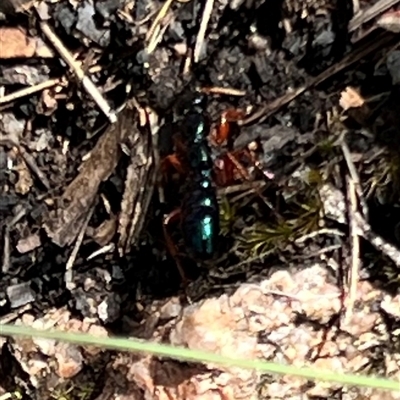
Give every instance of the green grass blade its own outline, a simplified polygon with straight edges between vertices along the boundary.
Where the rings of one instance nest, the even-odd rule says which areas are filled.
[[[7,336],[21,336],[36,337],[74,343],[81,345],[90,345],[99,346],[103,348],[125,351],[139,352],[143,353],[172,358],[184,361],[190,361],[216,364],[221,366],[238,367],[246,369],[254,369],[266,373],[285,375],[291,375],[314,380],[334,382],[343,385],[358,386],[396,391],[400,391],[400,383],[392,380],[368,376],[346,374],[342,374],[310,368],[301,368],[258,360],[238,359],[225,357],[211,353],[183,348],[179,348],[169,345],[140,341],[142,340],[123,338],[104,338],[82,333],[72,333],[57,331],[45,331],[37,330],[27,327],[4,324],[0,326],[0,335]]]

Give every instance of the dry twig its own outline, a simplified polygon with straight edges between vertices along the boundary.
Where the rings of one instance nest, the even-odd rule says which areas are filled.
[[[349,211],[350,230],[351,240],[351,268],[348,275],[347,289],[346,308],[344,322],[346,325],[352,319],[352,315],[355,302],[357,298],[357,288],[359,279],[358,278],[361,264],[360,253],[360,239],[357,233],[357,228],[354,216],[357,211],[357,207],[356,184],[352,178],[347,177],[348,199],[350,204]]]
[[[362,208],[362,213],[367,220],[368,218],[368,208],[364,197],[362,193],[361,184],[359,176],[355,166],[352,160],[350,151],[347,144],[343,138],[341,141],[341,148],[353,183],[355,187],[356,192]]]
[[[171,6],[174,0],[166,0],[166,1],[161,8],[149,29],[149,30],[146,36],[146,39],[148,43],[147,48],[147,53],[149,54],[154,51],[155,48],[160,39],[159,35],[161,30],[160,26],[162,19],[166,17],[167,13]],[[162,34],[166,31],[164,30]]]
[[[87,92],[93,99],[99,107],[112,123],[116,122],[117,118],[116,114],[111,108],[98,89],[88,76],[86,76],[84,72],[75,60],[71,54],[63,44],[56,34],[52,30],[48,23],[43,21],[40,24],[42,31],[55,48],[59,53],[61,57],[75,73],[77,77],[81,82],[83,86]]]
[[[204,8],[201,22],[199,31],[196,40],[193,58],[194,62],[196,63],[199,61],[204,42],[205,35],[207,28],[212,12],[214,4],[214,0],[206,0],[206,2]]]
[[[89,261],[98,256],[101,255],[113,252],[115,248],[115,244],[114,243],[110,243],[104,246],[90,254],[86,259]]]
[[[68,259],[66,264],[65,279],[66,286],[68,290],[73,290],[76,286],[73,280],[73,273],[72,269],[83,240],[85,235],[86,230],[95,209],[94,205],[92,205],[82,225],[73,249],[69,258]]]
[[[215,94],[219,95],[236,96],[240,97],[246,95],[246,91],[237,89],[233,88],[219,87],[212,86],[214,87],[209,87],[199,88],[200,91],[207,94]]]
[[[241,125],[247,125],[255,122],[256,121],[262,122],[283,107],[308,90],[320,84],[337,73],[347,68],[351,65],[357,62],[366,56],[379,49],[392,40],[396,36],[383,33],[372,43],[369,42],[364,44],[354,51],[345,57],[339,62],[317,76],[313,78],[309,78],[308,83],[298,88],[291,92],[287,93],[270,103],[268,103],[263,106],[257,111],[244,120],[237,122]]]
[[[46,176],[40,169],[37,164],[33,156],[29,153],[20,145],[19,147],[18,145],[18,150],[23,159],[27,165],[42,184],[47,190],[50,190],[51,186],[49,181]]]
[[[11,102],[23,97],[31,95],[38,92],[55,86],[61,84],[61,79],[50,79],[50,80],[43,82],[42,83],[25,88],[1,97],[0,98],[0,104],[3,104]]]
[[[4,229],[3,254],[2,263],[2,267],[1,269],[2,273],[7,273],[11,265],[10,258],[11,253],[10,246],[11,246],[10,241],[10,235],[9,228],[6,226]]]
[[[44,173],[40,169],[37,164],[33,156],[27,152],[23,146],[19,142],[18,138],[11,137],[7,135],[7,136],[0,135],[0,145],[5,144],[11,145],[16,148],[18,152],[26,164],[31,170],[33,173],[47,190],[50,190],[51,187],[50,183]]]
[[[378,2],[367,8],[361,11],[353,17],[348,26],[349,31],[352,32],[359,28],[360,26],[369,21],[390,8],[399,3],[399,0],[379,0]]]

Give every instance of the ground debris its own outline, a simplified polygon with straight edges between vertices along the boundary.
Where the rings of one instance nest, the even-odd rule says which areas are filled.
[[[81,378],[83,374],[86,380],[89,367],[99,357],[105,356],[104,362],[107,362],[107,355],[99,349],[90,346],[83,348],[77,345],[42,339],[21,339],[13,340],[12,348],[16,358],[29,377],[29,383],[34,389],[35,393],[33,399],[47,398],[58,391],[65,384],[62,382],[69,382],[71,387],[82,384]],[[43,318],[35,319],[31,313],[26,313],[15,323],[33,326],[36,329],[59,329],[66,332],[84,332],[103,337],[108,335],[105,329],[95,325],[89,320],[80,321],[71,317],[70,313],[64,309],[50,309]]]
[[[7,296],[10,303],[10,308],[18,308],[35,301],[35,295],[31,287],[31,282],[27,282],[18,284],[8,286],[7,291]]]
[[[41,245],[41,240],[39,234],[35,233],[36,234],[32,234],[25,238],[19,240],[17,246],[16,245],[18,252],[22,254],[27,253],[37,248]]]
[[[27,10],[33,6],[34,2],[33,0],[3,0],[0,6],[0,12],[8,13],[19,12],[25,10]]]
[[[209,0],[202,2],[143,0],[0,0],[0,194],[1,320],[46,329],[87,332],[96,336],[124,335],[235,356],[399,379],[399,374],[400,158],[400,91],[398,35],[399,0],[355,1],[273,1]],[[11,339],[1,342],[0,381],[7,395],[20,388],[27,400],[235,399],[346,400],[398,400],[398,394],[309,381],[291,376],[272,376],[209,364],[201,365],[41,340]],[[164,178],[157,142],[169,141],[160,125],[169,126],[179,103],[185,105],[185,93],[200,89],[208,98],[206,111],[215,132],[228,109],[243,116],[223,126],[233,135],[210,151],[216,170],[222,224],[218,251],[213,260],[204,265],[188,257],[179,221],[168,226],[189,281],[183,293],[174,261],[168,253],[161,218],[164,212],[177,211],[186,192],[178,172]],[[119,109],[118,121],[103,132],[107,120],[114,122]],[[23,371],[10,373],[11,361]]]
[[[0,41],[1,45],[0,50],[0,59],[22,58],[41,57],[53,57],[55,53],[45,45],[41,39],[37,38],[28,37],[26,33],[23,29],[2,27],[0,30]]]
[[[386,64],[392,78],[393,85],[398,85],[400,82],[400,75],[399,71],[400,63],[400,51],[396,50],[398,51],[393,51],[389,53],[387,57]]]
[[[17,84],[26,85],[36,85],[43,82],[47,81],[50,77],[49,72],[50,72],[49,68],[45,65],[36,66],[26,65],[21,64],[21,65],[6,66],[2,66],[2,75],[0,78],[0,83],[4,85],[13,85]]]
[[[76,29],[84,34],[88,38],[100,45],[100,46],[105,47],[110,44],[110,33],[108,29],[98,29],[95,24],[93,17],[95,13],[94,6],[88,2],[84,2],[78,9],[78,20],[76,25]]]
[[[64,192],[59,201],[58,209],[50,215],[49,219],[45,222],[44,227],[47,233],[56,244],[62,247],[73,242],[81,228],[85,218],[96,197],[99,185],[111,175],[115,168],[121,155],[120,145],[130,133],[132,121],[132,114],[121,113],[117,123],[110,126],[100,138],[91,153],[89,158],[83,162],[79,173]]]
[[[267,279],[257,284],[243,284],[233,294],[205,300],[186,306],[180,305],[178,299],[155,302],[144,311],[153,317],[134,333],[137,336],[198,350],[203,350],[223,355],[249,358],[280,362],[284,359],[291,364],[352,373],[374,370],[393,379],[400,378],[400,363],[395,354],[388,354],[385,359],[376,358],[376,349],[384,349],[390,342],[390,333],[383,317],[376,311],[380,304],[391,313],[397,314],[398,299],[382,293],[366,282],[359,282],[357,290],[360,307],[356,307],[351,320],[345,323],[341,315],[341,290],[331,282],[331,277],[324,267],[317,264],[305,267],[293,266],[285,270],[277,270]],[[234,368],[221,368],[211,364],[203,366],[182,364],[178,362],[120,353],[107,367],[108,380],[116,379],[115,388],[124,380],[134,393],[139,387],[145,399],[250,399],[255,398],[294,399],[301,395],[303,399],[331,399],[333,394],[340,387],[331,383],[307,384],[306,380],[294,377],[270,377]],[[399,399],[398,394],[383,393],[377,390],[341,388],[342,399],[351,400],[357,395],[376,400],[385,394],[388,399]],[[109,399],[125,398],[114,392]],[[328,326],[329,322],[337,319],[338,323]],[[109,392],[108,384],[104,389]]]
[[[148,206],[152,197],[155,184],[155,171],[151,145],[151,138],[149,130],[149,126],[144,126],[139,129],[132,130],[127,141],[125,143],[130,154],[130,160],[124,184],[124,191],[121,203],[121,212],[118,219],[118,229],[119,237],[118,244],[119,252],[121,256],[128,253],[132,247],[136,245],[142,228],[145,221]],[[145,187],[142,183],[146,183]]]

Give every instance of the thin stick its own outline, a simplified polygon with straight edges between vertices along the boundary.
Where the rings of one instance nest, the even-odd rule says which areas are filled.
[[[256,181],[246,181],[242,182],[239,184],[233,185],[226,187],[217,188],[217,193],[218,197],[225,196],[231,194],[237,194],[235,193],[240,192],[247,191],[254,192],[254,188],[257,188],[259,190],[263,189],[266,185],[266,182],[263,180],[258,180]]]
[[[359,280],[358,278],[361,264],[360,255],[360,238],[357,232],[357,225],[354,216],[357,211],[357,207],[356,184],[351,177],[347,177],[348,197],[350,204],[349,210],[350,232],[352,242],[351,251],[351,268],[348,275],[348,286],[346,302],[346,309],[344,319],[344,324],[346,325],[350,322],[357,297],[357,285]]]
[[[214,0],[206,0],[205,6],[203,12],[202,18],[199,31],[196,40],[193,59],[196,64],[199,60],[201,52],[204,42],[205,35],[208,25],[212,12],[214,4]]]
[[[360,201],[363,215],[368,221],[368,208],[364,197],[362,193],[361,186],[361,182],[356,168],[351,158],[351,154],[348,146],[344,139],[342,139],[341,144],[342,153],[343,153],[352,181],[355,187],[356,192]]]
[[[75,284],[73,281],[73,271],[72,269],[83,240],[86,232],[87,227],[94,211],[95,206],[92,206],[87,215],[83,223],[78,236],[75,242],[75,244],[70,256],[67,261],[66,265],[65,280],[66,286],[68,290],[72,290],[75,288]]]
[[[365,57],[379,49],[395,36],[388,36],[387,33],[383,33],[372,43],[366,43],[356,50],[346,56],[339,62],[335,64],[314,78],[310,78],[306,85],[300,87],[291,92],[287,93],[270,103],[265,104],[257,111],[244,120],[238,121],[238,125],[247,125],[257,121],[261,122],[275,113],[281,108],[289,103],[306,91],[320,84],[329,78]]]
[[[33,156],[26,151],[23,146],[19,143],[18,139],[19,138],[15,139],[9,136],[5,136],[1,135],[0,138],[0,145],[4,143],[15,147],[22,158],[26,164],[47,190],[50,190],[51,186],[50,183],[44,173],[40,169],[37,164]]]
[[[2,267],[1,269],[2,273],[7,273],[9,270],[11,266],[10,258],[11,254],[11,249],[10,251],[11,246],[10,239],[10,235],[9,228],[6,226],[4,230],[4,235],[3,252]]]
[[[399,3],[399,0],[379,0],[378,2],[372,5],[372,6],[360,11],[361,12],[353,17],[348,26],[349,32],[353,32],[363,24],[371,20],[388,9]]]
[[[208,94],[217,94],[231,96],[236,96],[240,97],[246,95],[246,91],[233,88],[217,87],[205,87],[198,89],[202,92]]]
[[[62,58],[74,72],[77,77],[81,82],[86,91],[93,99],[105,115],[107,116],[111,123],[115,123],[118,120],[116,115],[98,89],[88,76],[86,76],[84,72],[75,60],[70,52],[66,48],[58,37],[53,31],[47,22],[42,21],[40,24],[42,31],[58,52]]]
[[[47,190],[50,190],[51,186],[49,181],[46,176],[40,169],[37,164],[33,156],[29,153],[20,145],[19,144],[18,149],[18,150],[21,156],[30,169],[39,180],[42,184]]]
[[[163,26],[157,25],[154,35],[151,38],[146,49],[148,54],[150,54],[156,49],[157,45],[161,42],[166,30],[168,29],[168,27],[172,20],[172,18],[168,18],[170,19],[166,20],[164,25]]]
[[[354,16],[358,15],[358,14],[360,11],[360,4],[359,0],[354,0],[352,1],[353,3],[353,14]]]
[[[174,0],[166,0],[166,1],[161,8],[158,13],[150,27],[146,36],[146,41],[148,42],[147,51],[149,53],[150,53],[149,48],[150,48],[154,47],[151,45],[156,39],[157,35],[157,31],[161,22],[161,21],[166,15]]]
[[[0,97],[0,104],[4,104],[18,99],[27,96],[31,95],[35,93],[43,90],[52,87],[61,83],[61,79],[51,79],[36,85],[31,86],[14,92],[10,94]]]
[[[88,261],[100,255],[111,253],[115,248],[115,243],[110,243],[106,245],[95,251],[89,255],[86,259]]]

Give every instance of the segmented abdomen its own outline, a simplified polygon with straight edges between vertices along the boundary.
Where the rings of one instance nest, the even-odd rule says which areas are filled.
[[[201,259],[208,259],[212,257],[216,248],[219,231],[219,209],[214,185],[213,184],[213,162],[211,156],[211,150],[207,141],[207,137],[210,131],[210,125],[208,119],[204,116],[196,103],[193,109],[187,113],[183,123],[182,138],[183,144],[186,149],[184,157],[188,174],[186,178],[186,183],[184,187],[184,198],[182,204],[182,229],[188,251],[196,258]]]
[[[211,182],[207,182],[207,187],[204,186],[208,180],[197,181],[192,177],[193,180],[187,182],[185,189],[187,191],[182,204],[182,230],[188,250],[194,258],[207,259],[212,257],[216,248],[219,231],[219,210],[215,190],[212,186]]]

